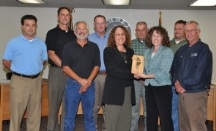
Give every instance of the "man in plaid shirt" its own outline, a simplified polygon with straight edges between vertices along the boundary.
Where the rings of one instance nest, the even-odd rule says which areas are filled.
[[[132,107],[132,114],[131,123],[131,127],[130,131],[139,131],[138,127],[138,123],[140,115],[140,108],[141,96],[142,98],[144,113],[144,127],[145,125],[144,131],[147,131],[146,120],[146,113],[145,98],[145,94],[144,79],[134,79],[135,92],[136,100],[136,105]],[[143,21],[139,21],[136,25],[136,30],[135,28],[136,36],[137,38],[133,40],[132,41],[131,47],[134,51],[134,55],[139,55],[144,56],[144,53],[147,48],[145,41],[145,40],[147,36],[148,29],[147,27],[147,23]]]

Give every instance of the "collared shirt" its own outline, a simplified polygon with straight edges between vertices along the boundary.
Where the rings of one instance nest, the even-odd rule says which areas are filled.
[[[62,66],[68,66],[78,75],[83,78],[85,78],[87,79],[90,75],[92,71],[95,66],[100,66],[100,61],[99,50],[98,46],[94,43],[90,41],[87,42],[83,47],[79,45],[76,41],[74,41],[65,45],[62,56]]]
[[[46,41],[45,42],[47,46],[47,50],[51,50],[56,52],[55,53],[61,60],[62,54],[62,52],[65,45],[70,42],[75,40],[76,38],[75,34],[74,33],[71,29],[68,28],[68,31],[63,30],[58,26],[53,29],[49,30],[46,37]],[[54,64],[51,60],[50,58],[49,60],[49,64]]]
[[[146,45],[145,41],[141,42],[141,41],[137,39],[133,39],[135,40],[132,40],[131,48],[134,50],[134,54],[137,55],[145,56],[144,55],[144,53],[148,48]]]
[[[178,43],[177,44],[175,38],[173,38],[170,42],[170,47],[172,50],[174,54],[175,54],[178,49],[182,46],[188,43],[186,39],[184,39]]]
[[[6,60],[10,60],[11,62],[11,70],[12,72],[16,72],[22,74],[29,75],[33,75],[37,74],[42,71],[43,67],[43,62],[48,60],[46,59],[48,59],[46,46],[44,42],[40,39],[37,37],[36,36],[33,40],[29,40],[27,39],[22,35],[19,36],[14,38],[9,41],[7,45],[6,49],[4,53],[3,59]]]
[[[203,91],[208,89],[210,84],[211,84],[212,68],[213,59],[212,58],[212,53],[210,50],[208,45],[199,40],[194,44],[191,46],[187,44],[181,47],[176,53],[172,64],[172,68],[171,72],[172,76],[172,82],[175,83],[177,79],[185,90],[186,88],[186,92],[191,93]]]
[[[93,33],[88,36],[88,40],[93,42],[97,44],[99,48],[100,52],[100,58],[101,64],[100,71],[105,71],[106,69],[104,63],[104,59],[103,54],[104,50],[107,45],[108,35],[108,33],[107,33],[102,37],[100,36],[95,32]]]
[[[152,58],[153,47],[149,49],[146,50],[145,55],[145,65],[144,63],[145,69],[145,74],[153,74],[154,76],[154,78],[152,79],[145,79],[145,86],[148,86],[149,84],[153,86],[160,86],[167,85],[171,85],[170,74],[171,65],[173,60],[174,55],[173,54],[172,50],[169,48],[161,45],[158,50]]]

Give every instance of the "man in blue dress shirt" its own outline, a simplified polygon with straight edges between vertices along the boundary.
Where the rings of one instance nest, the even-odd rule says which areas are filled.
[[[27,107],[28,116],[26,126],[27,124],[27,131],[39,131],[40,127],[41,113],[41,85],[42,81],[41,72],[43,68],[43,64],[48,60],[47,55],[46,46],[44,42],[36,36],[37,22],[37,18],[32,15],[26,15],[21,18],[21,28],[23,34],[10,40],[7,45],[3,58],[3,65],[8,69],[12,71],[12,76],[10,86],[10,127],[9,131],[19,131],[21,122],[25,111]]]
[[[95,103],[93,113],[94,113],[94,117],[96,125],[97,127],[97,122],[98,112],[100,108],[102,105],[102,98],[104,86],[106,75],[106,71],[104,63],[103,54],[104,48],[105,48],[107,44],[108,34],[107,35],[105,28],[106,30],[106,18],[102,15],[96,15],[94,19],[94,26],[95,32],[89,35],[88,37],[89,41],[91,41],[97,44],[99,48],[100,52],[100,57],[101,65],[100,70],[98,74],[95,79]],[[105,112],[103,107],[103,118],[104,118],[103,130],[105,130]]]

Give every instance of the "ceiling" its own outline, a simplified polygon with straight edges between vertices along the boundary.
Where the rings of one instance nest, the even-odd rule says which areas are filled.
[[[0,6],[19,7],[55,7],[57,8],[62,6],[66,6],[72,8],[94,8],[113,9],[146,9],[173,10],[216,10],[216,6],[212,7],[189,7],[190,4],[196,0],[131,0],[131,4],[128,6],[105,6],[102,1],[103,0],[42,0],[48,4],[39,5],[25,4],[23,4],[15,0],[0,0]]]

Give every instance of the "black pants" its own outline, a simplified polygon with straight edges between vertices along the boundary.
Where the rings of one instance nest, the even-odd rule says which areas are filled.
[[[145,93],[146,99],[147,117],[147,131],[158,131],[157,121],[159,115],[161,122],[161,131],[173,131],[173,124],[171,116],[172,112],[172,90],[171,85],[159,86],[153,86],[149,85],[147,86],[146,87]]]

